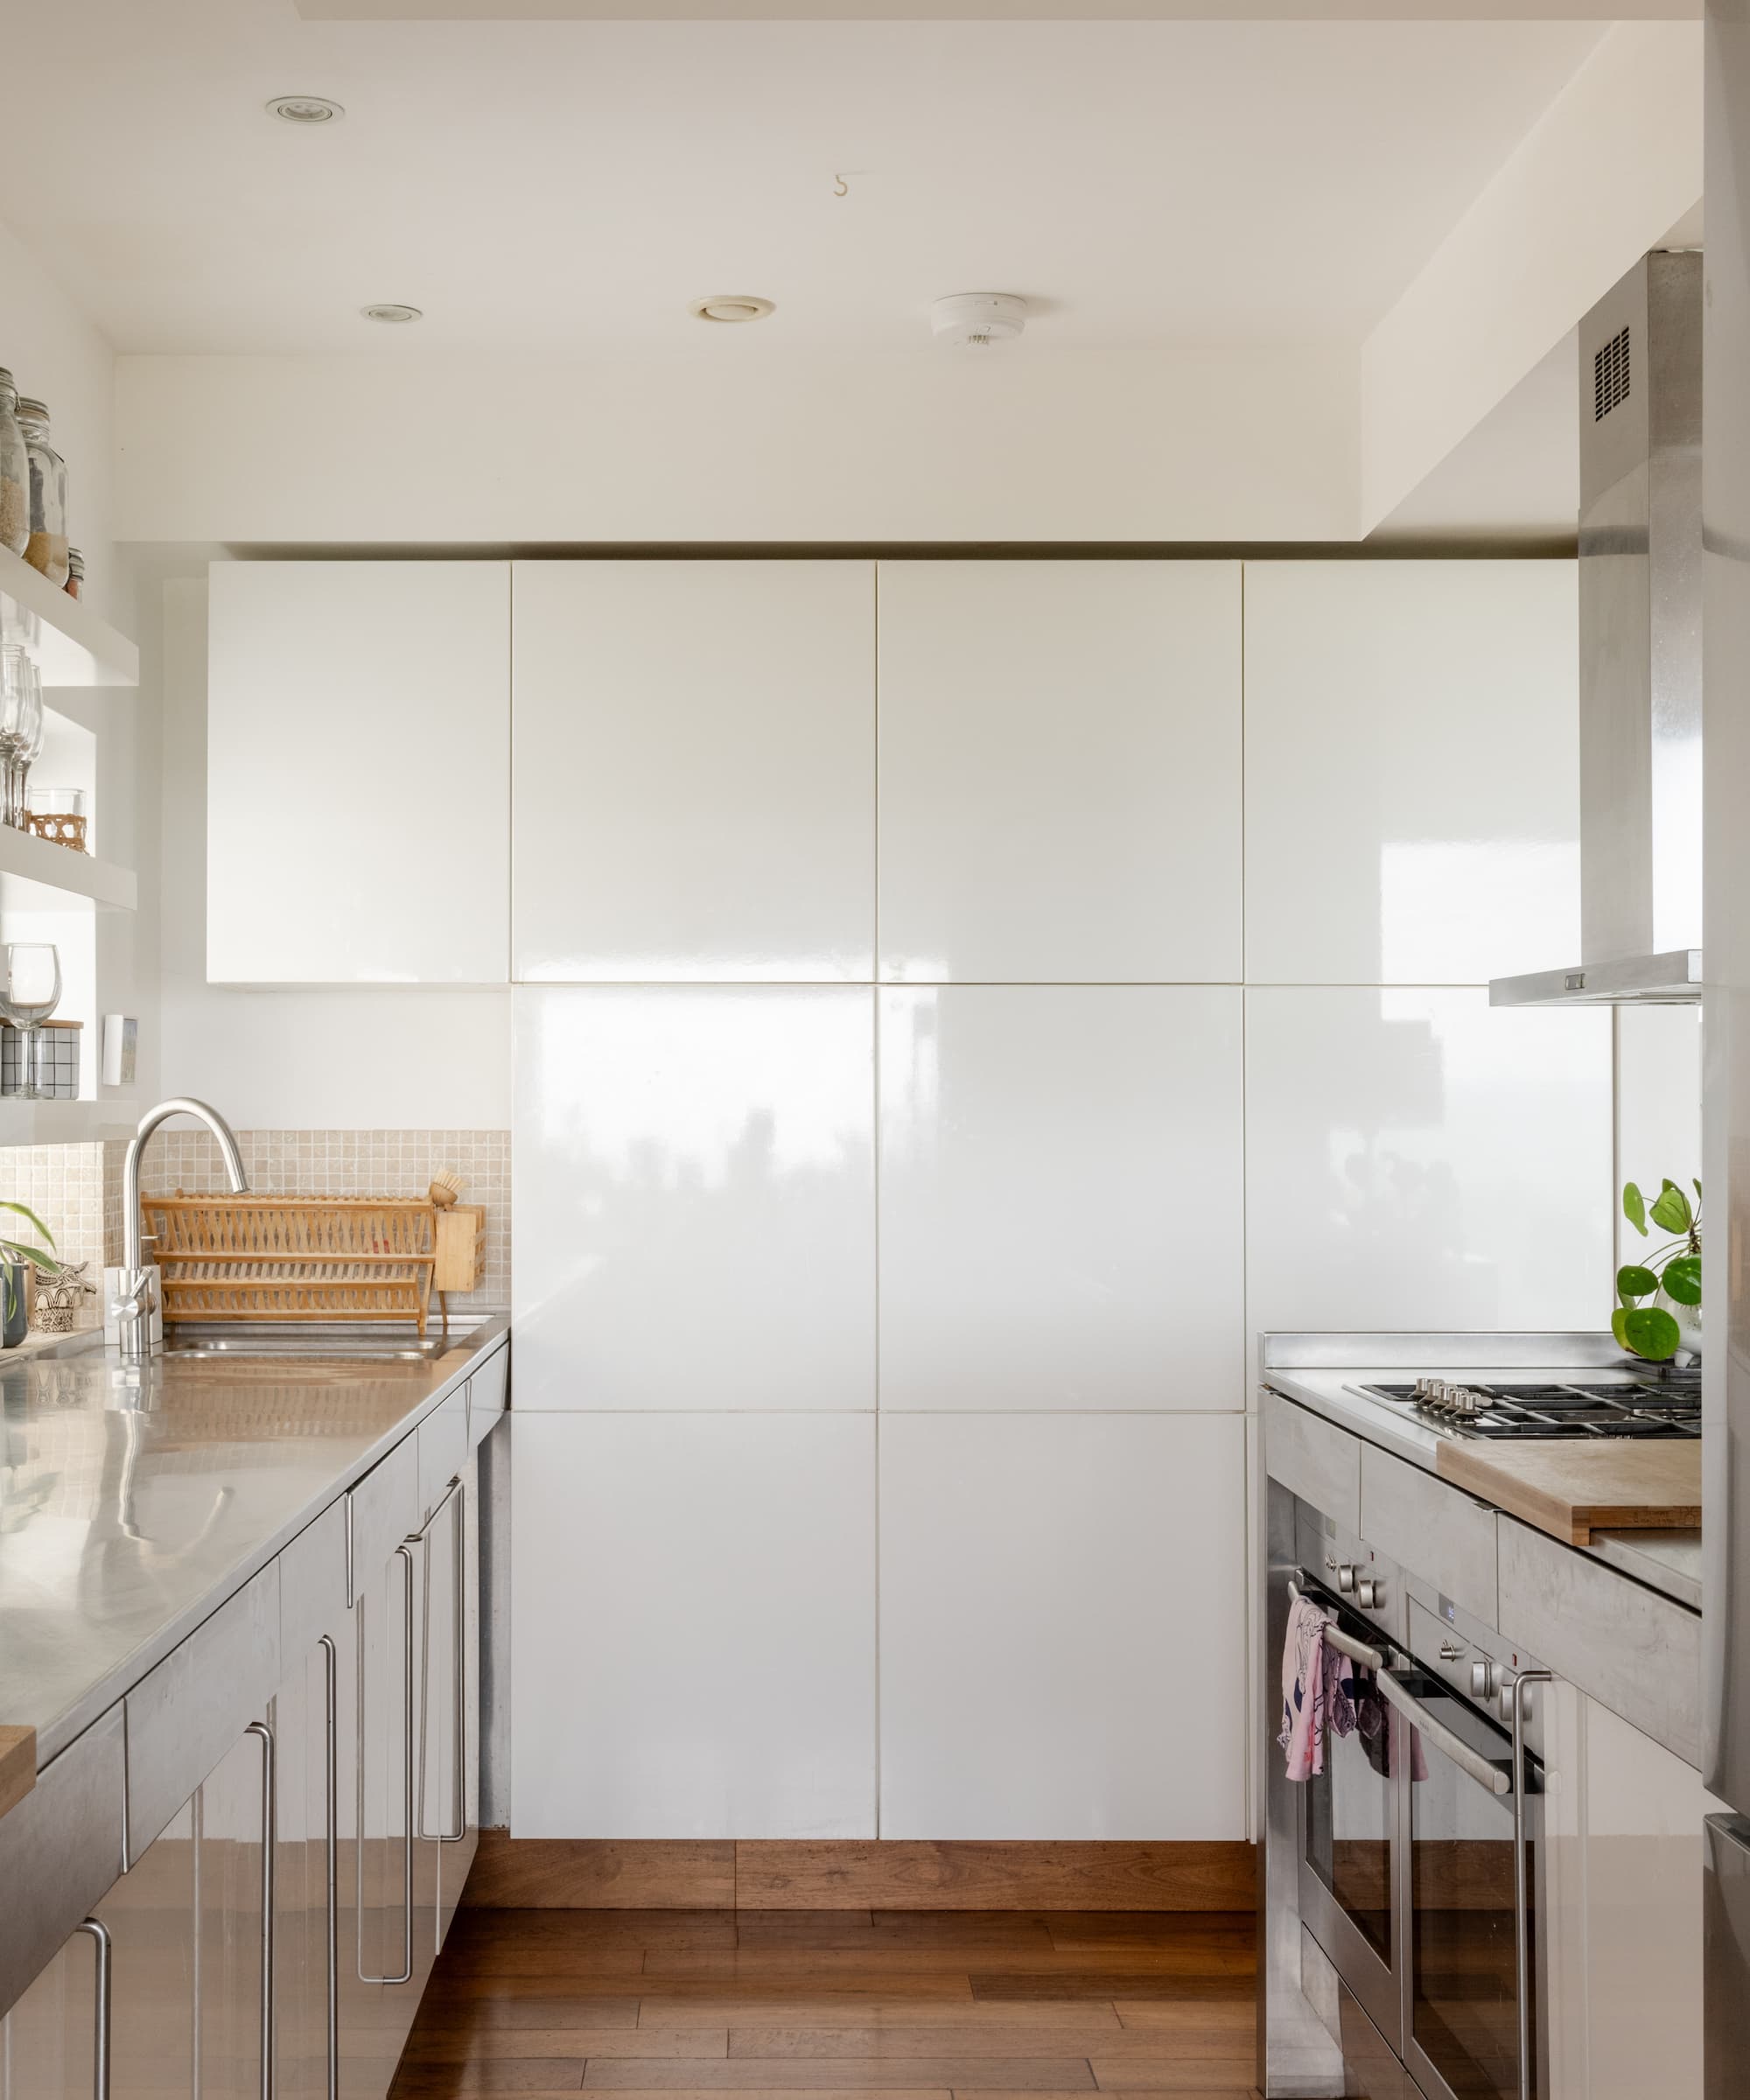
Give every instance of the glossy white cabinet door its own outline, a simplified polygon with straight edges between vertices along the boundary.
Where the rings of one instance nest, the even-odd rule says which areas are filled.
[[[874,992],[869,988],[520,989],[515,994],[516,1080],[513,1152],[516,1409],[859,1409],[874,1405],[875,1204],[872,1161]]]
[[[1226,562],[884,562],[880,566],[880,974],[891,981],[1237,981],[1242,975],[1240,565]]]
[[[894,1409],[1219,1409],[1243,1407],[1242,995],[1236,987],[1023,986],[886,989],[880,996],[880,1404]]]
[[[1255,983],[1473,983],[1578,956],[1578,592],[1572,561],[1248,562],[1245,578],[1246,976]]]
[[[514,1837],[663,1838],[868,1838],[875,1834],[875,1496],[873,1416],[529,1414],[514,1411],[512,1826]]]
[[[301,562],[215,563],[210,571],[207,764],[207,975],[213,982],[274,984],[503,984],[508,976],[509,565],[504,562]],[[345,1057],[352,1046],[329,1044],[311,1053]]]
[[[881,1419],[881,1831],[884,1838],[947,1839],[1236,1839],[1246,1834],[1244,1421],[1237,1416],[893,1416]]]
[[[1586,2031],[1589,2100],[1702,2100],[1702,1821],[1722,1806],[1707,1797],[1698,1773],[1592,1699],[1585,1700]]]
[[[1606,1010],[1492,1010],[1482,989],[1252,988],[1247,994],[1248,1326],[1251,1328],[1593,1329],[1606,1324],[1613,1300],[1612,1079],[1610,1017]]]
[[[514,976],[521,981],[593,982],[867,980],[872,974],[874,813],[874,571],[868,561],[521,562],[514,566]]]

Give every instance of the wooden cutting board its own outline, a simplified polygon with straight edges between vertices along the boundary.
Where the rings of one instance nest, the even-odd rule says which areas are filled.
[[[1638,1443],[1628,1439],[1528,1441],[1505,1444],[1444,1440],[1439,1444],[1437,1467],[1439,1476],[1571,1545],[1588,1545],[1594,1530],[1699,1527],[1701,1521],[1701,1442],[1698,1438]]]
[[[30,1727],[0,1726],[0,1816],[4,1815],[33,1788],[37,1770],[35,1731]]]

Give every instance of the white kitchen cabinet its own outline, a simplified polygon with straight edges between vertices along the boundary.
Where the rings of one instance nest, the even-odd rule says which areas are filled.
[[[1246,1835],[1244,1421],[1239,1416],[1082,1415],[883,1415],[880,1459],[881,1835],[893,1838],[1037,1840],[1233,1840]]]
[[[518,1116],[512,1142],[517,1410],[839,1410],[872,1407],[875,1384],[874,992],[866,987],[520,988],[514,997]]]
[[[514,1423],[512,1836],[622,1838],[870,1838],[875,1830],[875,1444],[873,1414],[611,1414],[523,1412],[520,1390]]]
[[[500,562],[298,561],[214,564],[210,574],[207,756],[207,977],[230,984],[492,984],[508,980],[509,912],[509,564]]]
[[[1242,975],[1241,571],[1237,563],[1129,561],[883,562],[879,570],[880,975],[890,981],[1082,982],[1238,981]]]
[[[962,985],[880,992],[880,1382],[883,1409],[1212,1409],[1243,1407],[1242,996],[1237,987]]]
[[[1254,983],[1474,983],[1572,958],[1579,953],[1577,577],[1573,561],[1248,562],[1245,573],[1246,976]]]
[[[1481,988],[1253,987],[1246,993],[1247,1321],[1252,1329],[1536,1330],[1596,1327],[1612,1303],[1612,1027],[1607,1012],[1492,1010]]]
[[[522,562],[514,565],[514,975],[524,982],[866,980],[872,974],[874,900],[875,581],[872,563],[852,561]]]

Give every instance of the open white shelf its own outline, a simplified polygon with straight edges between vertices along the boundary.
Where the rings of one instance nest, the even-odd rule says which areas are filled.
[[[29,1100],[13,1096],[0,1096],[0,1145],[7,1146],[76,1142],[132,1137],[141,1113],[132,1097],[117,1096],[102,1100]]]
[[[137,879],[134,871],[0,823],[0,911],[75,909],[100,906],[131,911],[137,906]]]
[[[10,602],[0,606],[9,634],[21,625],[26,631],[29,646],[46,687],[132,687],[139,683],[138,647],[108,626],[81,603],[56,588],[9,549],[0,548],[0,598]]]

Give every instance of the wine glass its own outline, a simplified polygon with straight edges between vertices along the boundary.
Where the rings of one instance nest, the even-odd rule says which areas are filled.
[[[0,945],[0,1017],[21,1032],[21,1096],[37,1100],[44,1097],[41,1071],[41,1024],[52,1015],[61,997],[62,983],[58,949],[52,942]]]

